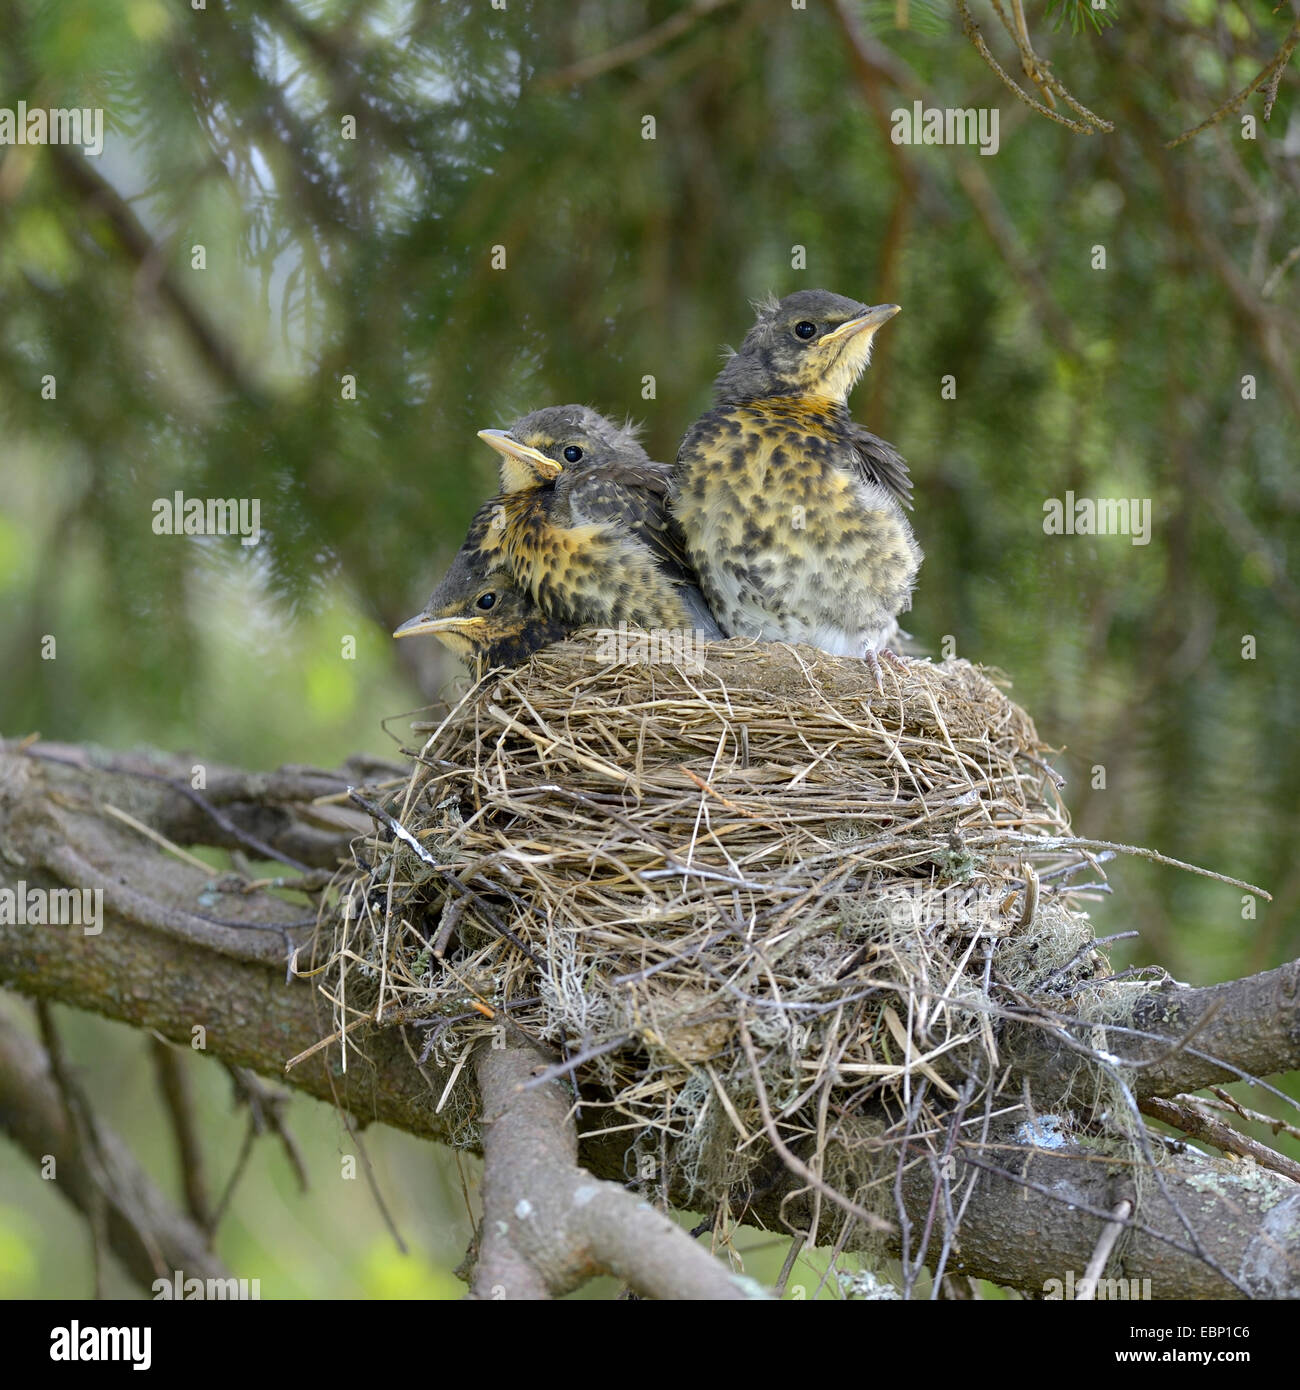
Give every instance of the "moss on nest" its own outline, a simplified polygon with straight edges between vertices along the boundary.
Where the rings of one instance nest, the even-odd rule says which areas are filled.
[[[776,1153],[821,1170],[839,1115],[896,1114],[902,1097],[924,1096],[924,1106],[983,1105],[999,1084],[998,1033],[1006,1009],[1072,1012],[1081,996],[1098,1012],[1143,981],[1111,982],[1073,875],[1097,862],[1072,836],[1049,756],[1029,717],[985,674],[963,661],[885,665],[882,690],[865,664],[800,647],[732,641],[708,647],[699,662],[618,665],[581,636],[541,652],[518,670],[491,673],[417,730],[412,775],[405,785],[369,793],[385,813],[338,882],[338,911],[325,925],[326,977],[340,1030],[360,1018],[423,1024],[426,1049],[463,1064],[474,1044],[511,1026],[553,1049],[582,1089],[581,1127],[620,1129],[632,1153],[653,1154],[656,1177],[681,1176],[699,1201],[718,1200]],[[472,1100],[458,1083],[441,1100],[461,1118],[463,1142],[475,1141]]]

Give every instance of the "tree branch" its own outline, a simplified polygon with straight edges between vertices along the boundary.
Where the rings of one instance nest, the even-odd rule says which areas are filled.
[[[563,69],[543,75],[536,84],[540,89],[560,89],[582,84],[615,69],[641,60],[682,35],[707,15],[730,4],[736,0],[692,0],[694,1],[651,29],[605,51],[591,55]]]
[[[0,981],[25,993],[91,1010],[187,1044],[201,1025],[207,1050],[231,1064],[282,1077],[285,1059],[307,1050],[336,1025],[312,985],[285,977],[286,947],[279,930],[257,934],[242,952],[185,915],[203,875],[99,810],[106,784],[121,792],[124,774],[0,747],[0,887],[95,886],[61,879],[47,864],[50,841],[69,835],[97,874],[133,885],[129,906],[160,894],[177,916],[164,922],[109,908],[100,934],[0,920]],[[618,1190],[594,1183],[592,1227],[569,1249],[518,1231],[512,1203],[523,1199],[549,1214],[546,1231],[567,1230],[584,1166],[594,1178],[623,1180],[626,1135],[591,1134],[575,1158],[564,1083],[517,1091],[534,1059],[508,1050],[484,1054],[478,1068],[488,1122],[488,1214],[481,1282],[533,1297],[552,1292],[586,1259],[663,1297],[659,1255],[648,1266],[640,1255],[681,1243],[663,1233],[665,1219]],[[959,1172],[979,1177],[960,1226],[960,1262],[949,1269],[1037,1290],[1069,1269],[1079,1278],[1117,1201],[1108,1173],[1124,1156],[1081,1145],[1044,1154],[1008,1137],[1005,1162],[996,1150],[958,1145]],[[1261,1076],[1300,1065],[1300,962],[1267,973],[1199,990],[1173,985],[1145,996],[1131,1017],[1112,1024],[1108,1045],[1135,1064],[1131,1087],[1139,1097],[1177,1094],[1244,1071]],[[1161,1161],[1162,1180],[1219,1266],[1264,1297],[1294,1286],[1295,1229],[1300,1229],[1300,1188],[1282,1176],[1206,1158],[1187,1153]],[[345,1073],[333,1048],[320,1048],[287,1075],[288,1085],[342,1106],[361,1123],[376,1119],[430,1139],[449,1138],[447,1121],[434,1110],[450,1075],[434,1063],[416,1066],[399,1027],[353,1031]],[[1152,1279],[1152,1296],[1224,1296],[1237,1292],[1186,1246],[1186,1233],[1161,1191],[1151,1192],[1122,1248],[1126,1271]],[[1073,1099],[1084,1109],[1097,1080],[1077,1054],[1043,1028],[1012,1024],[1005,1030],[1004,1057],[1027,1079],[1042,1108]],[[138,780],[131,814],[152,824],[219,841],[226,832],[164,782]],[[743,1217],[780,1229],[811,1220],[813,1197],[800,1192],[802,1181],[778,1168],[770,1189],[752,1195]],[[937,1179],[920,1153],[901,1176],[900,1193],[917,1231],[934,1224],[928,1253],[939,1256],[943,1222],[932,1223]],[[847,1119],[840,1128],[849,1192],[855,1162],[864,1182],[874,1179],[861,1155],[871,1147]],[[252,924],[295,912],[279,898],[258,893],[240,909]],[[259,775],[227,771],[253,816]],[[266,809],[288,817],[317,814],[321,808],[271,800]],[[298,774],[285,772],[264,777],[268,798],[280,795]]]
[[[206,1233],[215,1228],[214,1214],[208,1191],[205,1159],[188,1073],[179,1050],[155,1036],[150,1036],[149,1044],[159,1091],[165,1103],[176,1152],[177,1164],[184,1190],[188,1215]]]
[[[1179,135],[1165,142],[1165,148],[1172,149],[1190,140],[1242,106],[1254,91],[1262,87],[1266,88],[1266,100],[1263,118],[1266,122],[1270,117],[1276,96],[1277,84],[1296,47],[1300,42],[1300,21],[1296,21],[1284,40],[1278,52],[1246,86],[1219,106],[1203,121]]]
[[[124,1141],[101,1122],[96,1123],[97,1158],[88,1157],[73,1131],[45,1049],[11,1022],[0,1016],[0,1127],[39,1169],[51,1157],[55,1160],[54,1185],[61,1195],[88,1216],[101,1202],[107,1205],[107,1242],[133,1280],[147,1291],[155,1279],[171,1279],[175,1270],[197,1278],[229,1278],[231,1273],[209,1249],[205,1231],[179,1214],[135,1161]]]
[[[1140,1104],[1142,1112],[1193,1138],[1202,1138],[1223,1152],[1251,1158],[1262,1166],[1283,1174],[1294,1181],[1300,1182],[1300,1163],[1243,1134],[1232,1126],[1208,1114],[1194,1096],[1183,1096],[1178,1103],[1159,1097],[1149,1097]]]
[[[1300,959],[1270,971],[1211,986],[1194,988],[1171,983],[1140,997],[1129,1018],[1115,1020],[1109,1046],[1119,1048],[1125,1064],[1138,1066],[1132,1085],[1136,1097],[1169,1096],[1247,1075],[1260,1077],[1300,1068]],[[1006,1056],[1037,1092],[1059,1098],[1056,1104],[1087,1103],[1095,1086],[1095,1077],[1081,1069],[1079,1053],[1063,1042],[1054,1048],[1046,1029],[1027,1025],[1008,1029]],[[1078,1028],[1075,1036],[1085,1038],[1085,1028]]]
[[[578,1144],[567,1085],[558,1078],[525,1090],[535,1073],[549,1068],[549,1057],[508,1037],[503,1048],[481,1047],[476,1068],[483,1107],[484,1176],[482,1238],[472,1297],[479,1299],[540,1299],[568,1292],[596,1274],[614,1274],[643,1295],[658,1299],[732,1300],[765,1295],[751,1282],[734,1276],[664,1214],[617,1183],[597,1180],[578,1164]]]
[[[1073,359],[1080,356],[1073,324],[1053,298],[1042,272],[1029,255],[1018,232],[987,175],[971,161],[959,161],[954,165],[955,175],[980,224],[1012,276],[1022,285],[1042,326],[1060,351]],[[832,18],[842,34],[860,95],[886,130],[890,121],[879,87],[886,84],[912,100],[920,100],[926,107],[940,104],[910,66],[868,33],[858,22],[846,0],[825,0]],[[901,179],[916,178],[916,165],[903,152],[903,146],[887,145]]]
[[[265,393],[248,375],[231,345],[223,338],[194,300],[186,293],[165,266],[162,251],[112,184],[95,170],[83,155],[64,145],[50,145],[49,154],[55,169],[68,190],[85,206],[80,211],[83,216],[89,208],[103,215],[127,258],[157,286],[162,300],[174,313],[199,354],[214,376],[246,401],[258,405],[266,405]]]

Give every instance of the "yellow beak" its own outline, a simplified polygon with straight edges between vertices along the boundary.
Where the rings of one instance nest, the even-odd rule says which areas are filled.
[[[824,336],[820,341],[819,347],[852,336],[864,330],[874,331],[901,311],[899,306],[892,303],[873,307],[863,314],[848,320]]]
[[[563,466],[537,449],[519,442],[506,431],[497,429],[486,429],[478,432],[478,437],[502,455],[501,473],[502,491],[511,492],[553,481],[563,470]]]
[[[424,613],[408,620],[399,626],[392,635],[395,639],[416,635],[428,635],[443,636],[449,633],[459,634],[465,626],[474,622],[473,618],[455,617],[431,618]]]

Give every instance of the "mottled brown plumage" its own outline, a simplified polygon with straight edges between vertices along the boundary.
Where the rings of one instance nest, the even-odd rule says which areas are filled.
[[[675,465],[673,507],[708,603],[725,633],[810,643],[833,653],[871,658],[897,633],[897,615],[907,610],[922,555],[902,509],[910,504],[911,486],[905,462],[894,448],[851,420],[846,397],[869,361],[872,336],[898,309],[892,305],[873,308],[817,289],[761,305],[756,323],[715,382],[715,406],[689,429]]]
[[[493,523],[498,513],[499,499],[493,499],[477,512],[465,541],[421,613],[400,626],[393,636],[433,635],[470,666],[479,660],[490,667],[518,665],[535,651],[568,635],[571,626],[545,613],[525,590],[518,586],[496,550]]]
[[[486,543],[497,547],[516,580],[546,613],[571,624],[611,626],[623,620],[651,628],[699,629],[714,637],[721,635],[694,580],[681,535],[667,504],[672,470],[650,459],[629,427],[619,427],[586,406],[547,407],[522,418],[509,431],[485,430],[479,435],[502,455],[502,495],[492,537]]]

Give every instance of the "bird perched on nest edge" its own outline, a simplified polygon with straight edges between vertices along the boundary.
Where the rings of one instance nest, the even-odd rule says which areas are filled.
[[[756,322],[715,381],[715,405],[686,432],[675,466],[672,506],[685,537],[687,553],[712,611],[726,634],[808,643],[835,654],[865,657],[879,670],[876,655],[897,633],[897,616],[911,607],[911,594],[922,555],[903,510],[911,505],[911,483],[905,461],[894,447],[857,424],[848,413],[847,396],[869,364],[874,334],[899,311],[896,305],[867,306],[824,290],[807,290],[759,304]]]
[[[499,516],[484,543],[497,545],[517,584],[551,617],[574,626],[636,622],[647,628],[694,629],[713,639],[723,636],[698,586],[677,524],[667,505],[672,469],[649,458],[630,426],[619,426],[585,405],[545,407],[521,418],[508,430],[480,430],[480,436],[502,456]]]

